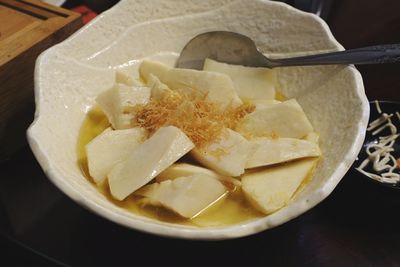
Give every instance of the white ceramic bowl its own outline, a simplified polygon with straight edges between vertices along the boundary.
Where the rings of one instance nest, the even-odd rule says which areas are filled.
[[[35,71],[35,87],[36,109],[35,119],[28,131],[29,144],[45,173],[54,184],[75,201],[107,219],[137,230],[165,236],[195,239],[224,239],[250,235],[284,223],[298,216],[313,207],[329,195],[350,167],[362,146],[369,114],[369,106],[365,95],[361,76],[354,66],[295,67],[278,69],[281,88],[284,95],[297,98],[320,135],[323,156],[312,180],[293,202],[271,215],[245,223],[228,227],[200,228],[170,224],[135,215],[109,202],[83,175],[77,163],[77,143],[79,130],[87,112],[94,105],[94,99],[99,92],[111,86],[114,81],[115,69],[121,68],[136,75],[134,65],[137,60],[163,51],[179,53],[186,42],[199,33],[214,30],[227,30],[242,33],[255,40],[260,49],[274,55],[306,54],[321,51],[342,50],[342,46],[335,40],[326,24],[319,17],[299,11],[284,4],[262,0],[235,1],[231,0],[175,1],[153,0],[125,0],[101,15],[64,42],[49,49],[38,58]]]

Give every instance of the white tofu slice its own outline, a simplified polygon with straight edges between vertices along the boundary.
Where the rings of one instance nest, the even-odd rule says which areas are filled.
[[[119,162],[127,158],[132,151],[140,144],[144,141],[147,135],[146,130],[141,128],[135,128],[120,130],[113,130],[108,128],[95,138],[85,146],[88,163],[89,172],[91,176],[96,183],[102,183],[112,168]]]
[[[281,103],[272,105],[256,111],[245,116],[242,121],[238,126],[236,130],[240,133],[246,136],[265,137],[271,136],[276,137],[301,138],[305,137],[308,133],[312,132],[313,128],[302,108],[295,99],[292,99]]]
[[[246,164],[246,168],[251,168],[270,165],[293,160],[306,157],[313,157],[321,155],[319,147],[316,143],[305,140],[290,138],[280,138],[276,139],[260,138],[249,140],[251,151],[249,154]]]
[[[122,70],[117,70],[116,73],[116,83],[128,85],[126,86],[143,86],[140,81],[134,78],[130,75],[124,71]]]
[[[148,80],[148,85],[151,90],[151,98],[159,100],[163,98],[166,94],[171,93],[172,93],[172,90],[168,88],[168,86],[161,82],[155,75],[151,74],[150,73]]]
[[[270,105],[282,103],[283,102],[276,100],[272,99],[254,99],[250,101],[249,102],[255,106],[255,110],[257,111],[258,110],[263,109],[270,106]]]
[[[139,67],[139,69],[140,77],[147,83],[149,82],[150,74],[154,75],[163,82],[164,82],[166,73],[172,68],[162,63],[155,61],[147,60],[143,60]]]
[[[124,110],[128,107],[132,107],[138,104],[145,104],[149,102],[150,96],[150,90],[148,87],[140,86],[128,86],[125,84],[121,84],[117,83],[111,88],[100,94],[96,99],[96,101],[102,110],[106,115],[111,124],[114,129],[122,129],[129,128],[131,120],[134,118],[134,114],[124,114]]]
[[[236,177],[243,174],[245,166],[250,149],[248,141],[238,133],[230,129],[226,129],[221,135],[220,139],[203,148],[197,148],[192,151],[192,155],[201,163],[207,167],[223,175]]]
[[[210,59],[206,59],[204,65],[203,70],[208,71],[222,73],[228,75],[232,80],[237,93],[242,100],[263,99],[271,99],[271,100],[275,98],[275,89],[277,82],[277,75],[275,69],[248,67],[238,65],[234,65],[218,62]]]
[[[190,176],[180,177],[173,180],[167,180],[160,183],[155,183],[148,185],[137,192],[137,194],[144,196],[150,199],[151,203],[156,204],[160,204],[186,218],[192,218],[199,214],[208,207],[224,196],[227,192],[227,189],[216,179],[205,174],[196,174]]]
[[[175,163],[159,174],[156,178],[156,182],[161,182],[167,180],[172,180],[181,177],[186,176],[190,176],[196,174],[204,174],[210,176],[208,177],[218,178],[219,174],[213,171],[206,168],[186,163]]]
[[[207,96],[208,101],[216,102],[221,104],[221,108],[225,108],[229,105],[235,107],[241,105],[242,102],[236,92],[232,81],[228,75],[213,72],[185,69],[172,68],[164,64],[154,61],[144,60],[141,64],[139,70],[141,76],[148,84],[151,79],[150,74],[154,75],[163,83],[167,85],[170,89],[182,92],[195,92]]]
[[[165,80],[159,79],[171,89],[181,92],[196,92],[202,95],[206,95],[206,99],[212,102],[219,103],[222,109],[223,109],[230,105],[236,107],[242,104],[242,103],[235,90],[231,79],[226,75],[218,73],[195,70],[187,69],[181,69],[173,68],[168,71],[165,77]]]
[[[206,168],[186,163],[177,163],[172,165],[162,172],[156,177],[156,182],[161,182],[167,180],[172,180],[181,177],[185,176],[189,176],[197,174],[204,174],[210,177],[233,184],[235,186],[241,186],[241,182],[237,179],[227,176],[222,175],[215,172]]]
[[[266,214],[269,214],[287,205],[296,191],[305,179],[311,174],[313,169],[316,165],[317,159],[305,159],[280,165],[262,170],[251,172],[242,176],[242,189],[248,199],[257,209]]]
[[[311,132],[305,136],[304,140],[305,140],[318,144],[319,142],[319,135],[315,132]]]
[[[114,166],[108,175],[108,180],[111,193],[116,199],[123,200],[130,194],[149,182],[160,173],[192,149],[194,145],[188,137],[179,129],[173,126],[170,126],[161,128],[148,139],[140,145],[123,161]]]

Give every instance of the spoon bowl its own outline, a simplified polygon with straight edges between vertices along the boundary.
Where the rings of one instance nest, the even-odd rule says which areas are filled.
[[[175,67],[201,70],[205,59],[208,58],[221,62],[246,66],[271,68],[278,67],[315,65],[350,64],[367,64],[390,63],[400,62],[400,44],[380,45],[342,51],[318,54],[306,56],[276,59],[267,58],[258,50],[254,42],[248,37],[238,33],[226,31],[213,31],[200,34],[189,41],[182,50]]]
[[[182,68],[196,69],[201,70],[205,59],[208,58],[227,63],[246,66],[260,67],[264,65],[268,59],[259,52],[253,40],[246,36],[238,33],[223,31],[214,31],[200,34],[189,41],[183,49],[176,63],[177,67]]]

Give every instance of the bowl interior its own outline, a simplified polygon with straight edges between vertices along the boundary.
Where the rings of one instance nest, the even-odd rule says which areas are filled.
[[[353,66],[323,66],[280,68],[278,72],[281,93],[290,98],[297,98],[320,136],[320,144],[323,155],[312,181],[288,206],[266,217],[243,224],[218,228],[196,228],[159,222],[133,214],[112,204],[84,177],[77,163],[77,142],[80,128],[87,112],[93,106],[95,97],[113,84],[116,68],[137,76],[137,63],[144,58],[154,56],[171,65],[187,41],[199,33],[215,30],[227,30],[242,33],[255,40],[261,51],[272,56],[303,54],[319,51],[339,50],[343,48],[334,39],[325,23],[315,16],[294,9],[284,4],[261,0],[241,1],[203,1],[196,3],[182,0],[182,4],[152,12],[156,6],[165,6],[162,1],[126,1],[121,2],[67,40],[43,53],[37,61],[35,76],[36,118],[28,132],[28,139],[34,153],[50,180],[74,200],[106,218],[135,229],[162,235],[186,238],[211,239],[231,238],[255,233],[283,223],[311,208],[325,198],[334,188],[354,161],[363,142],[369,111],[360,74]]]

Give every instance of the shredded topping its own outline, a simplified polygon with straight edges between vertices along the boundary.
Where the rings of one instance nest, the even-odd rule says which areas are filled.
[[[394,170],[400,169],[400,159],[397,159],[390,153],[394,151],[393,146],[400,134],[397,134],[397,128],[392,122],[392,118],[395,114],[389,114],[383,113],[377,101],[375,101],[376,109],[381,116],[369,124],[368,131],[372,131],[372,135],[377,135],[385,129],[389,129],[390,135],[378,137],[377,141],[369,144],[366,148],[366,152],[368,156],[356,169],[365,175],[371,178],[382,182],[394,184],[400,182],[400,174]],[[371,162],[372,168],[377,173],[371,173],[364,170]],[[396,112],[397,118],[400,120],[399,112]]]
[[[374,102],[377,110],[380,115],[382,112],[381,108],[380,107],[379,103],[376,99]]]
[[[153,133],[161,127],[166,126],[175,126],[181,129],[192,141],[198,147],[202,147],[214,141],[219,139],[221,133],[224,128],[229,128],[234,129],[246,114],[253,112],[256,106],[249,104],[244,104],[238,107],[229,107],[222,111],[218,104],[206,100],[206,96],[202,96],[197,94],[181,94],[175,91],[167,91],[158,99],[152,98],[146,105],[137,105],[128,111],[134,113],[135,117],[132,123],[134,127],[138,126],[146,129]]]

